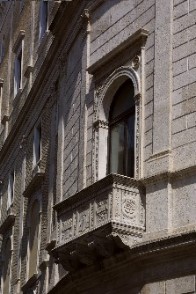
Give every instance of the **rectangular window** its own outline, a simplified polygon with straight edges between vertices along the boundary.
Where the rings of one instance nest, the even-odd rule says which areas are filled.
[[[2,39],[2,41],[0,43],[0,63],[2,63],[5,53],[5,48],[4,39]]]
[[[48,17],[48,1],[43,1],[45,0],[41,1],[40,6],[40,14],[39,31],[39,39],[41,39],[44,35],[47,29]]]
[[[8,187],[8,192],[7,207],[7,211],[13,203],[14,195],[14,188],[15,176],[14,172],[15,171],[11,172],[9,176]]]
[[[0,218],[1,220],[2,210],[2,202],[3,190],[2,183],[0,179]]]
[[[24,5],[24,0],[20,0],[20,13],[23,9]]]
[[[19,89],[22,88],[22,43],[20,47],[19,47],[17,52],[15,56],[14,67],[14,98],[17,94]]]
[[[41,125],[39,125],[34,129],[34,133],[33,148],[33,163],[34,167],[36,166],[40,159],[41,155]]]
[[[2,118],[2,106],[3,92],[3,82],[0,78],[0,132],[2,128],[1,122]]]

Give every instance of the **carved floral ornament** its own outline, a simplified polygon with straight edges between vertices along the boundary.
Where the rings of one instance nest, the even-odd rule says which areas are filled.
[[[140,93],[140,81],[139,76],[134,67],[122,66],[115,70],[104,82],[105,83],[99,84],[96,88],[96,98],[98,102],[97,108],[96,119],[98,119],[101,121],[108,121],[109,113],[110,106],[114,95],[120,85],[128,78],[130,78],[133,83],[135,91],[135,96],[137,97],[141,97],[137,95]],[[136,61],[137,59],[137,63],[141,61],[138,55],[132,62],[132,65],[136,66]]]

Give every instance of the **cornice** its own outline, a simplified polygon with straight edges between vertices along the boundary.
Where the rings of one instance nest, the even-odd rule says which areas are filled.
[[[132,46],[136,43],[138,42],[140,47],[146,46],[145,45],[149,33],[147,30],[143,29],[140,29],[137,31],[124,41],[108,53],[104,55],[101,59],[98,60],[94,63],[89,66],[87,70],[90,74],[93,74],[100,69],[107,63],[112,59],[120,52],[121,52],[127,48]]]
[[[195,175],[196,173],[196,165],[182,169],[173,171],[169,171],[157,174],[149,177],[143,178],[142,177],[141,182],[145,185],[154,183],[159,182],[164,180],[168,180],[172,181],[179,178],[187,176]]]
[[[8,212],[7,218],[6,216],[5,220],[2,221],[0,228],[0,234],[4,234],[4,232],[5,232],[11,227],[12,227],[15,221],[15,217],[16,217],[14,213],[13,214],[12,209],[9,214]]]
[[[170,236],[166,236],[163,238],[154,240],[150,242],[141,243],[136,245],[122,253],[117,253],[115,256],[107,258],[103,261],[104,266],[101,271],[96,265],[92,266],[84,267],[77,271],[72,273],[66,274],[49,292],[50,294],[57,293],[63,286],[64,292],[71,287],[75,288],[76,283],[79,285],[84,279],[87,281],[91,281],[95,276],[99,276],[99,280],[102,275],[104,275],[109,271],[111,275],[115,273],[115,271],[123,268],[123,266],[131,265],[133,273],[147,269],[150,263],[151,266],[156,265],[163,266],[164,262],[168,262],[172,263],[176,260],[181,259],[184,257],[196,257],[196,232],[192,231],[184,234],[179,234]],[[99,263],[97,260],[97,266]]]

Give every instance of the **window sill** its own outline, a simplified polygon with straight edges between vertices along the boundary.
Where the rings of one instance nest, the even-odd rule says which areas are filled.
[[[24,71],[24,76],[27,78],[29,78],[30,74],[33,70],[33,66],[32,65],[28,65]]]
[[[8,208],[7,213],[7,215],[5,219],[3,220],[1,220],[0,227],[0,234],[2,234],[6,231],[11,227],[12,227],[15,221],[15,216],[16,218],[14,211],[13,212],[13,207],[12,205]]]
[[[36,188],[41,186],[44,176],[44,172],[41,172],[39,167],[37,164],[33,171],[32,176],[32,178],[26,188],[24,192],[23,191],[23,196],[25,197],[29,197],[35,189]]]

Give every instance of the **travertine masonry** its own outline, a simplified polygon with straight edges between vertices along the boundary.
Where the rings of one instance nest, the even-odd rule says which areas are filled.
[[[0,264],[0,292],[4,294],[32,293],[109,294],[181,294],[196,293],[195,284],[196,263],[195,246],[196,202],[195,198],[196,158],[196,0],[106,0],[38,1],[0,1],[0,72],[0,84],[2,96],[0,103],[0,238],[1,257]],[[119,175],[108,175],[109,169],[111,127],[110,110],[115,93],[128,78],[132,81],[134,90],[135,118],[134,179]],[[34,200],[39,202],[38,243],[35,254],[37,262],[34,274],[30,276],[28,272],[31,251],[30,238],[33,226],[30,221]],[[20,44],[23,48],[21,64],[21,88],[14,98],[15,56]],[[39,160],[35,165],[35,129],[41,127]],[[14,171],[13,202],[8,208],[9,178]],[[5,260],[5,246],[10,239],[10,260]],[[42,25],[47,29],[40,40],[39,33]],[[6,289],[7,281],[10,286]]]

